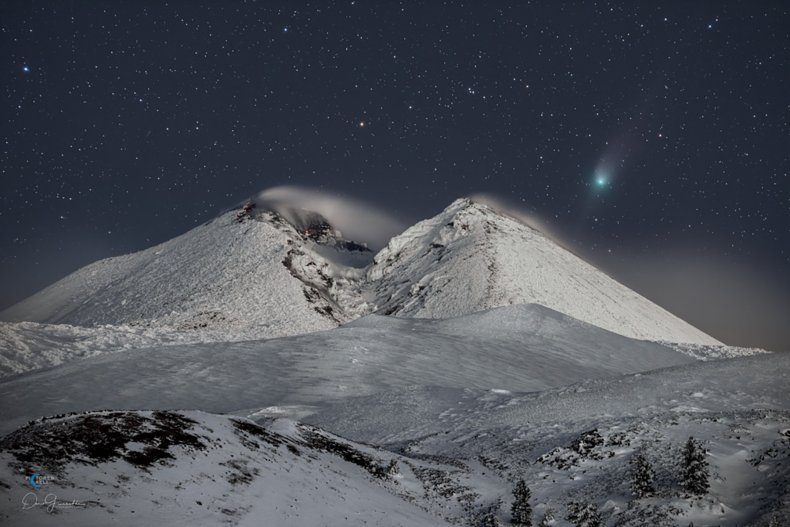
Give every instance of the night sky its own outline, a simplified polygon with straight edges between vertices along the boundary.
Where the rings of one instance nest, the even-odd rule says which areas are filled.
[[[492,193],[541,217],[567,246],[630,286],[726,342],[790,350],[790,62],[790,6],[780,1],[574,2],[231,2],[76,2],[4,1],[0,7],[3,78],[0,231],[0,307],[5,307],[90,261],[147,247],[181,233],[251,195],[275,185],[301,185],[370,201],[409,223],[436,213],[456,198],[476,192]]]

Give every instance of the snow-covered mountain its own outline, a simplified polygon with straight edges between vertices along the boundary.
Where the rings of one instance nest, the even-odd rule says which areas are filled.
[[[521,221],[469,199],[458,199],[437,216],[419,223],[392,239],[375,257],[365,246],[346,240],[321,215],[304,210],[268,211],[249,206],[227,213],[175,239],[138,253],[94,262],[0,314],[3,320],[94,326],[104,324],[140,326],[162,330],[199,332],[201,341],[223,341],[284,336],[331,328],[369,313],[426,318],[442,318],[468,314],[504,305],[536,303],[628,337],[698,344],[720,344],[719,342],[619,283]]]
[[[359,272],[348,262],[369,262],[373,254],[365,247],[339,238],[324,219],[313,213],[293,215],[299,222],[290,223],[277,213],[248,205],[238,211],[231,211],[172,240],[140,252],[98,261],[79,270],[2,313],[3,320],[91,326],[106,324],[151,327],[165,332],[194,331],[201,333],[201,340],[235,340],[290,335],[331,328],[350,319],[349,315],[335,304],[334,298],[341,298],[342,294],[333,293],[346,278]]]
[[[634,338],[708,344],[721,344],[716,340],[624,286],[554,242],[537,230],[486,205],[463,199],[456,201],[436,217],[420,222],[392,240],[377,256],[366,274],[379,312],[403,316],[440,318],[460,315],[504,305],[527,303],[540,304],[597,326]]]
[[[530,489],[533,525],[585,525],[582,515],[599,516],[605,526],[685,525],[764,526],[790,522],[790,390],[790,355],[724,346],[603,274],[523,222],[474,201],[459,199],[437,216],[406,230],[377,254],[348,239],[321,214],[279,204],[276,211],[249,203],[158,247],[89,265],[2,314],[4,319],[29,321],[0,323],[0,523],[14,525],[354,525],[417,526],[510,524],[514,485],[522,478]],[[692,435],[696,440],[696,477],[703,471],[709,487],[691,492],[682,451]],[[648,494],[635,494],[636,466],[650,485]]]

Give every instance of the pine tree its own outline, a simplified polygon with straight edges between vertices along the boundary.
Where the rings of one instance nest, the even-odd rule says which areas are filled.
[[[707,493],[709,488],[709,484],[708,463],[706,458],[707,452],[702,443],[690,436],[683,450],[683,455],[681,471],[681,482],[685,490],[692,495],[701,496]]]
[[[538,527],[549,527],[554,526],[556,522],[553,509],[547,508],[545,512],[543,517]]]
[[[397,461],[395,459],[391,459],[386,468],[387,475],[394,476],[398,474],[399,474],[399,469]]]
[[[482,527],[500,527],[500,523],[496,516],[493,512],[488,512],[483,518],[482,523]]]
[[[632,470],[631,474],[632,478],[631,487],[633,495],[638,498],[643,498],[652,496],[655,492],[655,486],[654,482],[655,474],[652,465],[646,457],[643,451],[639,450],[631,460]]]
[[[529,501],[531,493],[522,478],[517,483],[513,490],[514,500],[511,507],[512,525],[516,527],[532,527],[532,510]]]
[[[603,523],[596,505],[591,503],[571,503],[569,507],[569,512],[567,519],[577,527],[603,527]]]

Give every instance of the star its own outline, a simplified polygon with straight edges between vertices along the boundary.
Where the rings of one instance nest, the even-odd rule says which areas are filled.
[[[26,73],[29,73],[30,71],[30,67],[27,65],[23,65],[22,67],[22,71]]]

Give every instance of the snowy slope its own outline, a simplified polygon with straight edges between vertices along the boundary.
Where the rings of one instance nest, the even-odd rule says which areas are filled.
[[[201,331],[206,340],[234,340],[288,335],[330,328],[347,319],[341,310],[337,309],[332,299],[331,290],[337,286],[332,264],[325,256],[365,252],[323,245],[320,254],[312,249],[318,244],[274,213],[244,210],[229,212],[172,240],[138,253],[102,260],[81,269],[2,313],[4,320],[94,326],[104,324],[124,324],[181,331]],[[344,274],[353,274],[354,268],[343,266]]]
[[[0,441],[0,522],[6,525],[144,525],[330,526],[439,526],[448,524],[413,502],[422,500],[422,485],[415,472],[435,464],[417,462],[407,465],[401,457],[364,446],[351,444],[315,429],[290,422],[271,423],[265,429],[249,421],[195,412],[103,412],[58,418],[34,423]],[[55,479],[42,484],[39,490],[32,488],[28,478],[33,472]],[[397,474],[387,472],[390,461],[396,462]]]
[[[369,289],[379,312],[404,316],[440,318],[460,315],[508,304],[537,303],[598,326],[634,338],[719,345],[719,342],[619,283],[550,240],[540,232],[515,219],[468,199],[456,201],[436,217],[420,222],[392,240],[375,258],[374,264],[368,269]]]
[[[557,422],[579,431],[605,421],[650,419],[683,414],[697,414],[702,418],[709,414],[757,410],[790,412],[790,354],[776,353],[687,364],[611,378],[585,381],[534,393],[425,386],[352,398],[327,405],[321,413],[309,418],[310,422],[329,430],[343,430],[345,436],[361,442],[388,444],[446,435],[450,430],[499,430],[478,444],[482,452],[488,441],[509,442],[534,427],[533,437],[550,437]],[[408,401],[420,401],[422,411],[415,413]],[[446,439],[448,444],[456,442],[451,437]],[[444,445],[445,453],[452,451]]]
[[[563,520],[572,501],[596,504],[607,526],[684,525],[758,526],[785,525],[790,521],[790,463],[790,354],[773,354],[696,363],[611,379],[590,381],[532,394],[420,387],[346,400],[309,418],[314,425],[340,431],[357,441],[372,442],[405,455],[460,460],[482,462],[488,470],[510,481],[523,477],[531,490],[535,522],[550,508],[561,525],[571,525]],[[710,466],[710,492],[698,499],[683,492],[679,479],[680,451],[690,435],[702,440],[709,454],[705,457]],[[631,493],[631,460],[638,450],[645,451],[656,472],[656,496],[637,500]],[[501,521],[508,521],[509,487],[498,489],[504,502],[498,514]]]
[[[421,385],[454,388],[500,389],[525,392],[545,389],[588,379],[598,379],[674,365],[695,363],[695,359],[659,344],[626,338],[536,305],[507,307],[450,320],[401,319],[373,315],[333,330],[292,337],[247,342],[174,345],[107,354],[0,380],[0,432],[31,418],[65,412],[111,408],[197,409],[224,413],[275,406],[297,418],[328,402]]]
[[[104,412],[32,422],[0,440],[0,517],[7,524],[56,525],[152,524],[311,525],[478,525],[487,511],[507,523],[514,482],[523,477],[532,492],[533,519],[537,523],[550,508],[561,526],[574,502],[595,505],[608,526],[685,525],[757,526],[790,521],[790,392],[790,355],[776,354],[680,365],[647,373],[587,382],[531,394],[464,388],[413,387],[325,404],[309,421],[356,437],[353,443],[314,428],[252,414],[265,428],[243,420],[195,412]],[[700,497],[689,496],[679,484],[679,452],[690,434],[704,442],[710,467],[710,492]],[[631,461],[638,450],[645,451],[655,471],[656,496],[636,500],[630,491]],[[79,506],[48,514],[44,505],[23,511],[21,503],[44,502],[51,493],[66,505],[76,499]],[[33,492],[27,478],[33,472],[58,478]],[[393,460],[398,471],[387,470]]]
[[[70,361],[111,352],[143,347],[165,344],[166,340],[159,335],[153,335],[139,328],[106,326],[94,328],[87,328],[63,324],[51,325],[31,322],[9,323],[0,322],[0,377],[44,367],[54,366]]]
[[[273,212],[247,208],[230,212],[177,238],[147,250],[93,263],[0,314],[3,320],[93,326],[107,324],[140,326],[167,334],[176,331],[194,333],[187,341],[231,341],[299,334],[329,328],[369,313],[429,318],[441,318],[463,315],[503,305],[537,303],[608,330],[635,338],[698,344],[721,344],[617,282],[525,224],[484,205],[461,198],[435,217],[419,223],[393,239],[364,270],[373,255],[363,247],[343,239],[322,216],[306,211],[293,211],[285,217]]]

